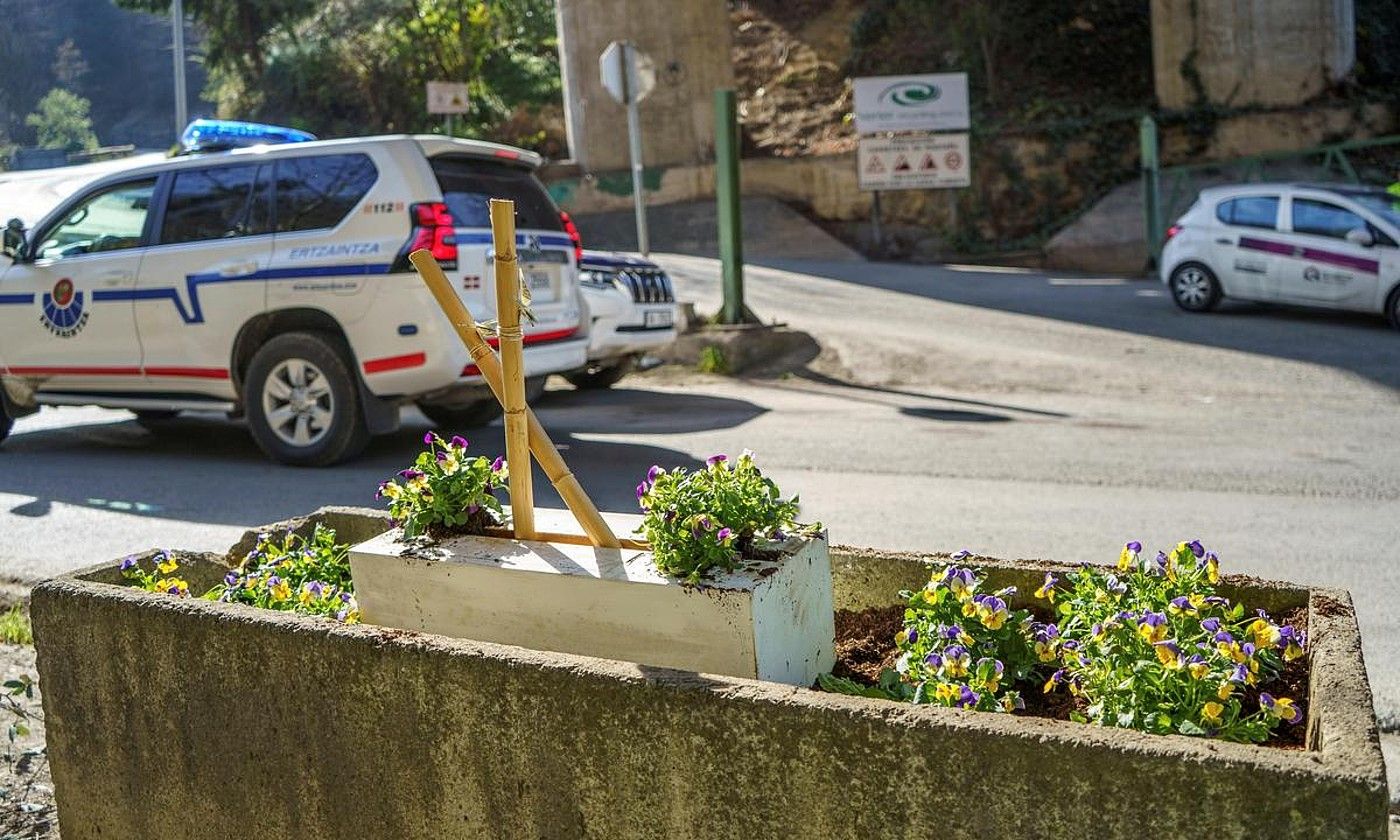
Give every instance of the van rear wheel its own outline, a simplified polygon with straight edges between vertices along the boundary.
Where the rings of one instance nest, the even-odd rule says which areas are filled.
[[[244,385],[244,406],[250,430],[259,447],[274,460],[294,466],[327,466],[357,455],[368,444],[369,434],[361,407],[348,349],[336,337],[323,333],[295,332],[279,335],[267,341],[251,359]]]

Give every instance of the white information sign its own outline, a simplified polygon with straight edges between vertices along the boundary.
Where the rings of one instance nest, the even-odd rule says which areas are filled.
[[[859,135],[885,132],[967,130],[970,126],[967,79],[966,73],[862,77],[853,79],[855,128]]]
[[[429,114],[467,114],[469,109],[468,83],[461,82],[428,81],[427,86],[427,110]]]
[[[603,86],[617,103],[628,105],[643,100],[655,88],[656,78],[654,62],[648,55],[629,42],[613,40],[600,55],[600,75]]]
[[[890,190],[970,187],[971,183],[969,134],[951,134],[881,138],[861,137],[858,142],[857,156],[859,188],[863,190]]]

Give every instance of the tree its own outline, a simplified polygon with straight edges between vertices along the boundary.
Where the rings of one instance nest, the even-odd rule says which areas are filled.
[[[72,38],[68,38],[57,47],[52,68],[55,76],[61,85],[70,89],[75,88],[79,82],[89,71],[89,66]]]
[[[100,143],[92,128],[89,101],[65,89],[54,88],[40,100],[35,112],[26,117],[25,124],[35,129],[38,147],[46,149],[62,149],[70,152],[96,149]]]

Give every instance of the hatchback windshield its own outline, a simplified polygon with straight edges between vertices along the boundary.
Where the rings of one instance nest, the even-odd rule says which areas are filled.
[[[1369,210],[1376,213],[1393,226],[1400,228],[1400,197],[1368,192],[1369,193],[1348,193],[1348,197]]]

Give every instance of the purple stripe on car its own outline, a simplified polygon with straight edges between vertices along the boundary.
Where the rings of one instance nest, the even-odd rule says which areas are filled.
[[[1250,237],[1241,237],[1239,244],[1240,249],[1260,251],[1315,262],[1339,266],[1364,273],[1379,274],[1379,261],[1313,248],[1300,248],[1284,243]]]
[[[1292,246],[1282,243],[1250,237],[1240,237],[1239,247],[1243,249],[1260,251],[1291,256],[1294,250]]]
[[[1379,261],[1338,253],[1309,248],[1304,248],[1301,259],[1327,263],[1355,270],[1363,273],[1378,274],[1379,270]]]

